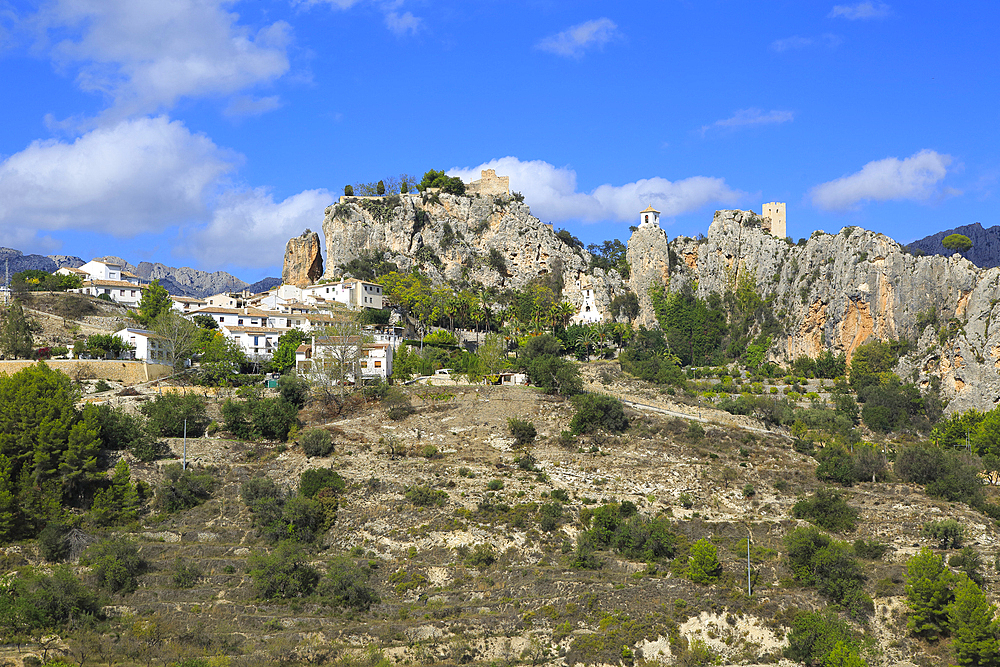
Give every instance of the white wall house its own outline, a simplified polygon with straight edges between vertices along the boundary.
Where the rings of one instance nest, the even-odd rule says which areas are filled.
[[[285,330],[270,327],[227,325],[222,325],[221,330],[226,337],[236,341],[245,354],[251,359],[270,359],[278,347],[278,340]]]
[[[64,267],[57,270],[55,274],[79,276],[83,281],[83,287],[71,291],[97,297],[107,295],[113,301],[135,308],[141,300],[142,292],[147,287],[138,277],[127,271],[121,265],[97,260],[93,260],[75,269]]]
[[[346,279],[336,283],[323,283],[310,286],[302,289],[302,300],[308,304],[313,304],[334,301],[344,304],[353,309],[369,308],[382,309],[383,305],[383,294],[381,285],[356,279]]]
[[[176,296],[171,295],[171,299],[173,303],[172,307],[177,312],[181,314],[187,314],[200,309],[208,305],[207,300],[203,298]]]
[[[582,324],[590,324],[602,321],[603,317],[597,306],[595,298],[595,291],[588,276],[584,275],[577,281],[583,297],[583,302],[578,313],[572,318],[571,322]]]
[[[360,344],[361,350],[358,361],[358,366],[362,379],[376,379],[387,380],[392,374],[393,348],[385,343],[363,343],[361,337],[352,336],[347,338],[333,337],[313,337],[310,343],[300,345],[296,352],[296,370],[298,374],[308,377],[315,382],[324,382],[337,375],[326,370],[326,366],[338,367],[342,359],[353,357]],[[347,380],[352,383],[356,380],[354,372],[347,372]]]
[[[128,344],[133,346],[132,358],[155,363],[170,363],[163,341],[152,331],[142,329],[126,328],[116,332],[114,335]]]

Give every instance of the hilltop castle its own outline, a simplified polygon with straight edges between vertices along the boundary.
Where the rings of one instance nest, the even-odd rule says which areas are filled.
[[[481,170],[481,179],[466,184],[466,194],[494,195],[505,195],[509,194],[509,176],[497,176],[494,169]]]
[[[771,202],[762,204],[761,216],[763,220],[762,228],[778,238],[784,238],[787,236],[786,231],[786,203],[782,202]]]

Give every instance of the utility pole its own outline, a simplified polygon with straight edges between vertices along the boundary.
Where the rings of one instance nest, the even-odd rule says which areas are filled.
[[[182,469],[186,471],[186,456],[187,450],[186,439],[186,435],[187,419],[186,416],[184,420],[183,441],[183,460]]]

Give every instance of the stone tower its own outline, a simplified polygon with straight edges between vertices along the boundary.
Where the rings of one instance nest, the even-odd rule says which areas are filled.
[[[644,210],[640,212],[640,227],[648,225],[659,227],[659,216],[660,212],[654,209],[653,209],[651,205]]]
[[[786,204],[783,202],[770,202],[762,204],[762,209],[761,216],[764,220],[763,228],[774,236],[784,239],[787,236],[786,231]]]

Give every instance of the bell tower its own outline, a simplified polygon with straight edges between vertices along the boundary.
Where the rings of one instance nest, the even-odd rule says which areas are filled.
[[[659,227],[659,218],[660,212],[656,210],[650,205],[644,210],[640,212],[640,227],[651,225],[654,226]]]

